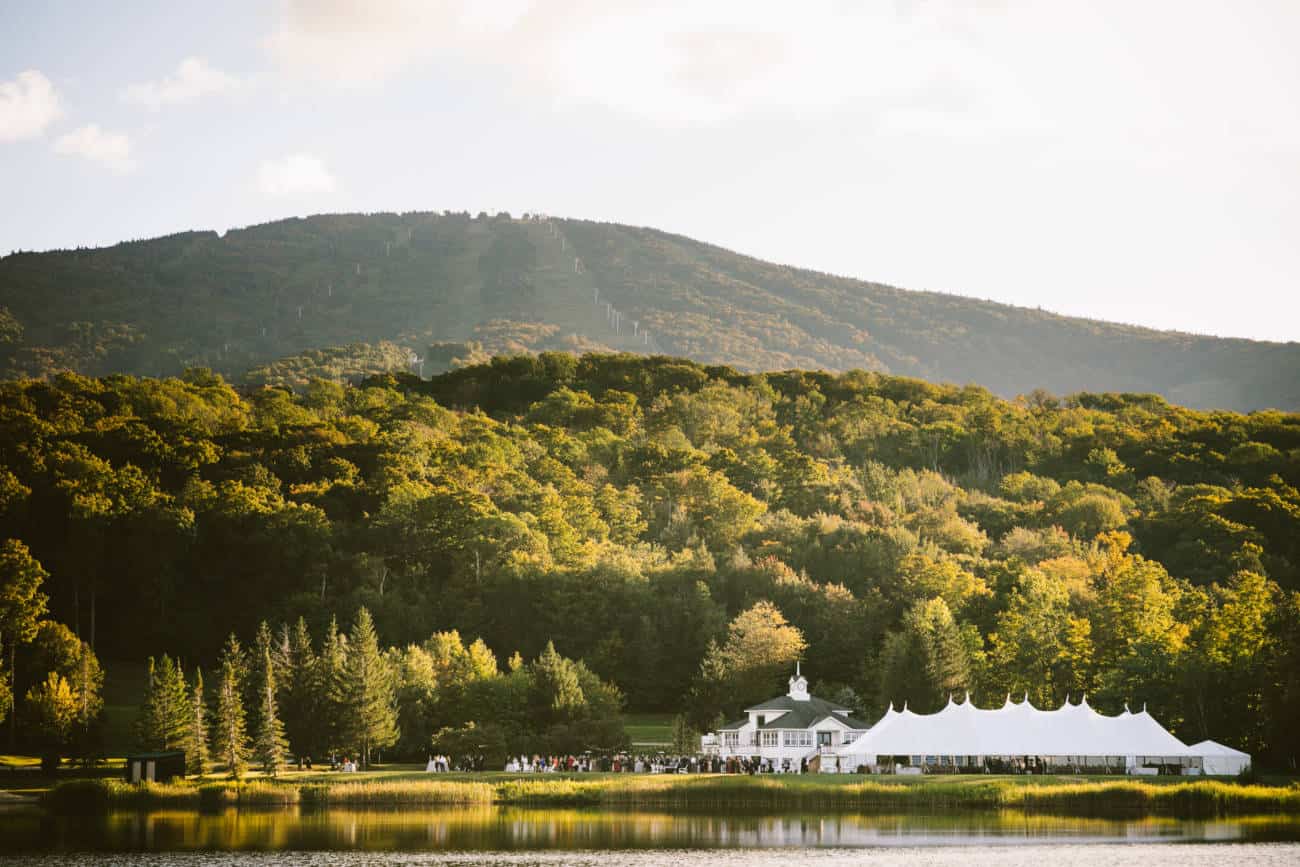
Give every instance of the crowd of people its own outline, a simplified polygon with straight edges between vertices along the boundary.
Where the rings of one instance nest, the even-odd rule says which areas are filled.
[[[593,756],[588,754],[560,756],[535,755],[511,757],[503,770],[512,773],[537,773],[560,772],[569,773],[600,772],[652,774],[673,773],[722,773],[723,763],[717,757],[653,755],[632,755],[622,754]]]
[[[658,754],[571,755],[521,755],[509,757],[502,769],[508,773],[587,773],[592,772],[650,774],[693,774],[697,773],[730,774],[807,773],[806,763],[779,762],[768,759],[732,758],[704,755],[671,755]],[[429,756],[425,772],[436,773],[482,771],[488,769],[482,756],[466,756],[453,759],[445,755]]]

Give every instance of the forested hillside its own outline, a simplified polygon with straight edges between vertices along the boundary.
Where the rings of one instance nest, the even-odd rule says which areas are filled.
[[[503,358],[422,380],[406,374],[377,377],[355,387],[315,379],[300,389],[236,388],[204,369],[171,379],[58,377],[0,384],[0,537],[21,540],[49,573],[50,615],[92,640],[106,667],[165,651],[209,667],[232,629],[250,642],[261,620],[305,624],[318,637],[368,607],[384,644],[401,647],[450,629],[504,657],[540,658],[551,639],[556,651],[621,689],[632,709],[690,710],[698,723],[776,689],[800,656],[817,692],[857,702],[869,715],[894,700],[924,711],[969,688],[980,705],[999,704],[1010,691],[1051,707],[1082,694],[1106,712],[1144,705],[1186,739],[1211,736],[1287,764],[1300,750],[1300,415],[1190,411],[1148,394],[1090,394],[1005,401],[980,388],[942,386],[869,372],[748,374],[666,357],[548,354]]]
[[[1152,391],[1184,405],[1243,410],[1271,407],[1300,410],[1300,346],[1192,336],[1071,318],[949,295],[916,292],[775,265],[656,230],[582,221],[460,214],[327,215],[283,221],[226,233],[194,232],[100,249],[16,254],[0,259],[0,375],[46,376],[65,369],[88,374],[177,375],[188,366],[207,366],[234,380],[302,386],[310,377],[341,378],[404,368],[427,375],[503,353],[549,350],[665,353],[752,371],[783,369],[870,370],[961,384],[976,383],[1008,398],[1040,389],[1062,395],[1080,391]]]

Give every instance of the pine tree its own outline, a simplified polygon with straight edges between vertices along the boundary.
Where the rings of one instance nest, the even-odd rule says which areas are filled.
[[[326,749],[333,754],[347,745],[347,709],[344,702],[348,644],[346,636],[339,632],[336,620],[332,616],[317,665],[316,681],[319,730]]]
[[[299,755],[312,755],[325,747],[319,709],[323,706],[318,662],[314,650],[310,633],[305,620],[300,617],[292,631],[286,630],[287,650],[283,651],[283,663],[284,681],[280,701],[281,718],[290,742]]]
[[[274,637],[267,622],[264,620],[259,623],[249,655],[246,677],[244,681],[244,701],[248,714],[248,726],[251,731],[258,733],[261,729],[261,716],[263,697],[263,687],[269,673],[273,684],[276,684],[276,674],[273,659]]]
[[[264,772],[272,776],[276,775],[283,765],[288,748],[283,726],[279,718],[275,693],[275,680],[269,650],[264,651],[262,686],[258,728],[254,748],[255,755]]]
[[[87,765],[94,764],[102,753],[103,713],[103,701],[101,693],[103,681],[103,671],[96,656],[86,642],[79,642],[74,672],[71,678],[71,684],[77,705],[71,743],[74,755]]]
[[[190,710],[185,744],[186,756],[186,769],[188,774],[200,776],[205,773],[208,759],[208,740],[204,688],[201,669],[196,669],[194,688],[189,703]]]
[[[147,662],[147,670],[145,689],[134,726],[135,739],[138,746],[144,749],[159,749],[156,734],[158,729],[156,708],[157,680],[157,672],[154,658],[150,656]]]
[[[155,738],[163,750],[177,749],[183,746],[189,713],[187,688],[182,667],[165,654],[159,663],[155,688],[155,719],[156,725]]]
[[[371,615],[363,606],[359,611],[348,642],[342,694],[344,700],[347,741],[357,747],[364,767],[369,767],[371,751],[395,744],[398,738],[397,715],[393,677],[387,661],[382,657]]]
[[[226,766],[231,776],[238,779],[246,770],[248,747],[245,712],[241,687],[240,669],[233,654],[228,653],[223,657],[221,678],[219,686],[213,742],[217,759]]]

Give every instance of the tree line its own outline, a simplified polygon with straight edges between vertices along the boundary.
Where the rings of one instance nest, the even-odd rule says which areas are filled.
[[[1252,751],[1262,763],[1291,764],[1300,745],[1288,722],[1300,713],[1300,415],[1193,411],[1141,394],[1030,395],[1005,401],[985,391],[858,371],[749,374],[670,358],[549,353],[501,358],[422,380],[406,375],[377,376],[353,387],[314,379],[301,389],[235,387],[208,370],[168,379],[62,377],[0,383],[0,526],[42,565],[50,613],[106,660],[139,660],[165,652],[206,668],[211,689],[229,632],[254,637],[260,621],[303,623],[324,648],[333,614],[367,608],[386,644],[405,649],[446,633],[480,637],[508,681],[507,658],[539,659],[548,643],[623,694],[631,710],[689,711],[697,729],[782,689],[788,662],[801,657],[819,695],[852,695],[868,717],[896,701],[924,711],[969,688],[979,704],[1001,703],[1010,691],[1048,707],[1081,694],[1106,713],[1143,705],[1183,738],[1222,740]],[[17,643],[15,695],[23,696],[45,673],[24,662],[26,638]],[[487,724],[474,713],[409,728],[411,732]],[[241,691],[250,717],[257,715],[256,678]]]

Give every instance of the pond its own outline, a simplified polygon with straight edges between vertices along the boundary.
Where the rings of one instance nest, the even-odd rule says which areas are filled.
[[[1300,864],[1300,819],[1280,817],[1187,820],[1147,817],[1122,820],[1028,815],[1011,811],[926,815],[799,814],[749,815],[476,807],[422,810],[233,810],[208,814],[189,811],[119,812],[93,817],[56,817],[32,808],[0,810],[0,865],[109,864],[246,865],[529,864],[575,863],[608,866],[690,863],[705,865],[786,864],[792,851],[828,864],[860,862],[869,849],[871,863],[933,863],[960,846],[962,863],[1105,864],[1134,861],[1148,865],[1213,863]]]

